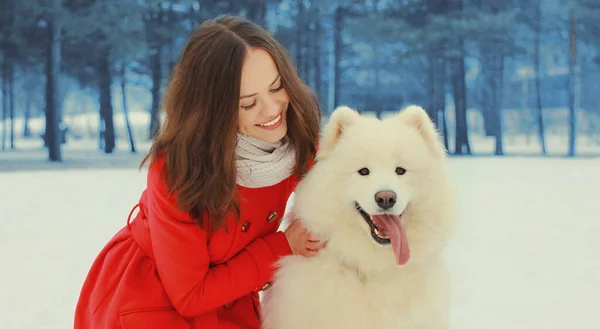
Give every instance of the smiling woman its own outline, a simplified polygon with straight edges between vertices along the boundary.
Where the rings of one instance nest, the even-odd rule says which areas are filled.
[[[166,114],[166,122],[145,160],[150,162],[146,188],[130,215],[131,221],[111,239],[97,257],[84,283],[75,314],[75,329],[124,328],[217,329],[258,329],[260,324],[258,291],[270,288],[275,263],[283,256],[293,254],[313,257],[326,243],[314,240],[299,221],[295,221],[283,232],[278,230],[289,197],[302,175],[308,171],[315,155],[320,125],[320,109],[315,95],[301,82],[283,47],[259,25],[237,17],[221,17],[204,23],[193,33],[183,50],[161,104]]]

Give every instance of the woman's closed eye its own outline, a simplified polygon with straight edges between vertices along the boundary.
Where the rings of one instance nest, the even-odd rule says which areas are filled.
[[[284,89],[283,86],[284,85],[280,83],[279,87],[276,88],[270,91],[273,93],[275,93],[283,89]]]
[[[240,106],[246,110],[249,110],[256,106],[257,102],[256,100],[251,104],[246,106],[242,105]]]
[[[240,106],[246,110],[249,110],[255,107],[257,103],[257,102],[255,99],[254,102],[252,104],[248,105],[242,105]],[[272,93],[276,93],[284,89],[283,84],[280,84],[279,87],[276,88],[271,90]]]

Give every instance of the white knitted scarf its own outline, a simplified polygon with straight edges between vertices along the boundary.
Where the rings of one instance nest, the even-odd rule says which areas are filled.
[[[281,141],[273,143],[264,141],[244,134],[238,133],[236,150],[237,184],[249,188],[257,188],[275,185],[288,177],[293,173],[295,166],[295,153],[286,138]]]

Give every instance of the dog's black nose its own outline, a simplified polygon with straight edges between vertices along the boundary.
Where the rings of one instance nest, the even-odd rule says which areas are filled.
[[[393,191],[386,190],[384,191],[380,191],[375,194],[375,200],[378,206],[382,208],[383,209],[387,209],[391,208],[395,205],[397,196]]]

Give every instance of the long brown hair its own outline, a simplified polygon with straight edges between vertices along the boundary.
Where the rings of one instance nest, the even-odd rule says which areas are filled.
[[[221,227],[225,218],[233,210],[239,215],[239,202],[237,198],[235,156],[242,64],[249,48],[262,48],[271,55],[281,75],[282,83],[290,98],[289,108],[287,112],[288,138],[296,153],[295,175],[301,176],[306,172],[310,158],[314,157],[319,135],[321,112],[316,96],[300,79],[284,47],[259,25],[240,17],[222,16],[204,22],[189,38],[174,69],[161,105],[166,114],[166,121],[149,152],[142,162],[142,167],[148,159],[155,160],[162,154],[167,158],[164,173],[171,194],[175,192],[179,208],[190,213],[193,218],[213,229]]]

